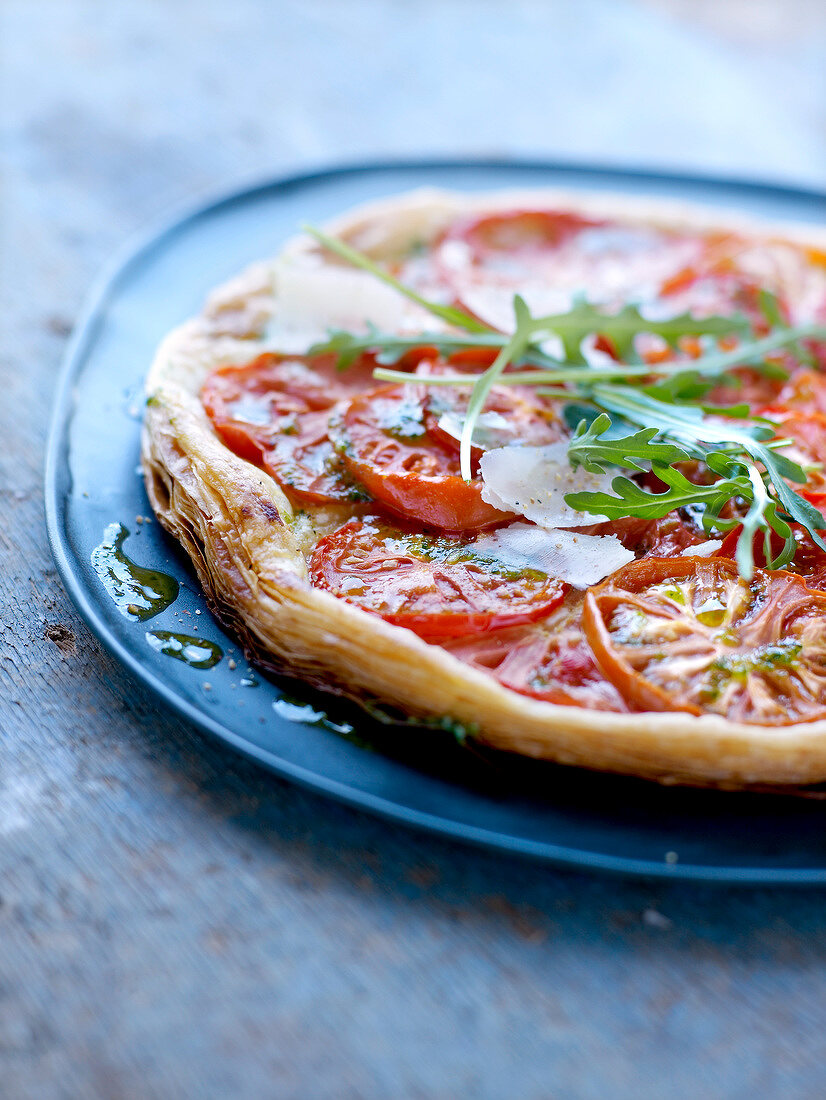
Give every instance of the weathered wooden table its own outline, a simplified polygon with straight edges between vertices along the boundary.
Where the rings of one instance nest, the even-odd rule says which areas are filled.
[[[826,184],[826,12],[821,3],[467,2],[133,0],[5,0],[0,11],[5,207],[3,214],[0,505],[0,1095],[10,1098],[171,1097],[821,1097],[826,1089],[826,914],[823,893],[650,885],[579,876],[483,854],[382,823],[291,787],[220,748],[160,709],[97,645],[68,602],[51,564],[42,521],[42,450],[60,356],[89,281],[114,248],[180,199],[308,165],[375,155],[518,153],[671,166]]]

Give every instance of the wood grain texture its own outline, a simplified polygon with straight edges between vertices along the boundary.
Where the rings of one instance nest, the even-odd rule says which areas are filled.
[[[6,137],[0,287],[2,297],[0,511],[0,1093],[4,1098],[149,1097],[578,1097],[821,1097],[826,1083],[826,920],[823,894],[634,884],[558,873],[439,842],[344,809],[272,778],[165,714],[95,643],[68,603],[52,567],[42,521],[42,453],[59,360],[88,283],[116,246],[179,200],[306,164],[368,155],[505,151],[672,165],[826,183],[826,16],[819,4],[764,5],[784,33],[755,33],[754,5],[734,4],[723,24],[711,7],[663,3],[476,3],[424,0],[418,4],[188,0],[7,0],[0,8],[0,108]]]

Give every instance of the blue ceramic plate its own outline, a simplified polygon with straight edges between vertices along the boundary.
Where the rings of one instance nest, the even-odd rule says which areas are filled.
[[[556,186],[683,198],[783,220],[826,222],[826,196],[809,191],[751,183],[547,163],[494,161],[372,164],[344,167],[265,183],[190,212],[140,245],[101,284],[75,334],[65,365],[48,451],[46,495],[50,539],[64,583],[87,623],[123,664],[182,716],[283,776],[356,806],[451,837],[560,864],[640,875],[738,882],[826,883],[826,811],[820,803],[790,798],[683,790],[530,762],[462,747],[448,732],[386,725],[333,697],[295,684],[278,684],[249,669],[234,643],[211,617],[186,559],[157,525],[134,522],[151,512],[138,471],[141,383],[158,341],[168,330],[198,311],[207,292],[253,260],[274,254],[303,221],[320,222],[360,202],[422,186],[478,190],[509,187]],[[177,600],[145,622],[117,606],[95,568],[112,552],[94,553],[113,534],[113,523],[128,530],[122,549],[134,563],[175,577],[181,586]],[[169,656],[181,632],[219,647],[224,656],[208,670]],[[187,655],[206,664],[208,648],[194,642]]]

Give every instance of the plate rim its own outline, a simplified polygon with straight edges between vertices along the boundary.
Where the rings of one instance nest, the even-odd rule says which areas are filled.
[[[283,758],[239,736],[228,727],[178,694],[115,637],[97,608],[82,576],[68,539],[68,464],[60,459],[69,452],[69,431],[74,414],[73,385],[82,372],[87,350],[93,345],[98,323],[108,303],[133,266],[177,232],[236,203],[249,201],[262,195],[325,180],[374,172],[506,169],[620,179],[631,182],[713,187],[789,200],[826,201],[826,193],[817,188],[775,181],[617,165],[539,158],[485,157],[481,158],[401,157],[328,164],[298,172],[269,176],[183,204],[125,242],[93,281],[62,358],[49,426],[44,469],[44,503],[49,544],[61,581],[82,619],[113,657],[167,706],[194,726],[287,780],[355,808],[428,833],[488,850],[576,871],[597,871],[626,877],[748,886],[774,885],[795,886],[826,885],[826,867],[781,868],[661,862],[650,859],[612,855],[513,835],[428,813],[358,789]]]

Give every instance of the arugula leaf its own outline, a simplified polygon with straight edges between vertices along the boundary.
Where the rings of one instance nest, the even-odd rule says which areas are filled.
[[[792,560],[796,546],[790,527],[777,513],[777,503],[770,498],[765,485],[756,469],[752,467],[749,472],[753,495],[749,509],[742,519],[742,530],[738,540],[735,555],[739,570],[744,577],[749,578],[753,571],[753,552],[754,536],[759,530],[763,531],[763,543],[764,557],[770,568],[777,568]],[[784,538],[784,548],[775,559],[771,547],[771,534],[773,530]]]
[[[649,395],[645,391],[626,386],[599,384],[592,388],[592,396],[603,408],[619,413],[627,419],[644,427],[653,427],[685,441],[687,445],[702,442],[737,443],[744,447],[751,446],[754,442],[773,438],[776,432],[766,423],[750,423],[734,424],[727,421],[719,423],[708,418],[701,407],[695,405],[669,404]]]
[[[712,508],[733,498],[749,492],[750,484],[749,479],[741,477],[727,480],[721,480],[711,485],[699,485],[690,481],[674,467],[654,465],[651,471],[670,487],[664,492],[656,493],[645,489],[629,478],[620,475],[611,482],[615,495],[599,492],[580,492],[565,495],[566,503],[581,511],[604,515],[611,519],[623,518],[630,515],[650,519],[661,518],[678,508],[690,505],[705,504]]]
[[[710,486],[694,485],[671,465],[653,464],[652,471],[671,488],[666,494],[650,494],[626,479],[617,479],[611,484],[621,501],[604,494],[568,494],[565,502],[580,510],[617,518],[623,514],[655,519],[689,503],[706,503],[709,516],[719,528],[719,511],[728,500],[739,499],[749,504],[737,548],[737,563],[746,580],[753,574],[753,536],[758,529],[764,530],[768,546],[772,529],[785,540],[785,548],[777,560],[787,563],[793,550],[790,529],[778,507],[808,530],[814,541],[826,551],[826,542],[818,532],[826,529],[826,521],[818,510],[790,487],[788,480],[804,483],[807,477],[801,466],[776,450],[786,441],[774,440],[774,432],[768,424],[719,424],[706,418],[700,408],[689,406],[669,406],[641,392],[622,387],[596,386],[593,395],[602,406],[619,412],[626,420],[644,425],[652,435],[641,441],[638,436],[626,437],[630,453],[623,456],[620,449],[606,440],[603,447],[612,451],[616,465],[639,470],[637,450],[656,445],[651,442],[659,433],[683,443],[684,452],[703,463],[721,478]],[[582,442],[586,433],[571,442],[580,462],[590,457]],[[773,557],[768,549],[767,562]],[[637,486],[633,493],[628,485]]]
[[[645,472],[653,463],[665,465],[688,460],[689,456],[685,450],[671,443],[651,441],[660,433],[656,427],[645,428],[633,435],[615,438],[603,438],[612,425],[610,416],[602,412],[588,425],[585,420],[581,420],[568,446],[568,457],[573,469],[581,465],[591,473],[604,473],[606,466],[619,466]]]
[[[787,327],[788,323],[784,315],[779,298],[772,292],[764,288],[760,288],[758,292],[758,306],[764,318],[771,328],[780,328]]]
[[[644,391],[651,396],[669,403],[699,403],[700,399],[706,396],[716,383],[713,378],[701,377],[697,371],[688,369],[672,375],[661,377],[654,383],[644,386]]]

